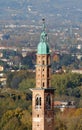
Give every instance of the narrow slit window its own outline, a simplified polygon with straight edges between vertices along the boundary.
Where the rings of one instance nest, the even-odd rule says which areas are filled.
[[[44,88],[45,84],[43,81],[43,86]]]
[[[44,73],[43,76],[44,78]]]
[[[42,62],[43,66],[45,63],[44,59]]]

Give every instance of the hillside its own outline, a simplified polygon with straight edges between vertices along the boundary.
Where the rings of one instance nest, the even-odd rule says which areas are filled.
[[[81,17],[82,9],[81,11],[82,6],[82,2],[81,0],[77,1],[79,0],[54,0],[56,1],[52,0],[44,0],[46,1],[42,0],[40,1],[36,0],[36,3],[35,0],[19,0],[21,1],[15,0],[10,0],[4,1],[6,0],[0,0],[0,19],[3,20],[21,20],[19,21],[23,20],[27,20],[29,17],[29,20],[34,20],[38,19],[38,20],[45,16],[46,18],[47,16],[47,19],[55,20],[59,19],[60,20],[66,20],[64,19],[75,21],[76,18],[78,20],[76,21],[81,21]]]

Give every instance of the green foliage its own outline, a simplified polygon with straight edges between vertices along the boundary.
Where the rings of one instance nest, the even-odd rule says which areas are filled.
[[[71,55],[65,54],[61,55],[59,55],[59,60],[54,62],[53,60],[52,65],[52,67],[55,71],[55,69],[59,69],[60,67],[65,66],[74,65],[72,64],[76,63],[77,59],[75,55],[74,57],[70,54]]]
[[[6,89],[6,94],[4,91],[3,95],[0,96],[0,116],[2,116],[5,111],[11,109],[9,110],[16,109],[18,107],[22,108],[23,109],[29,109],[28,111],[32,112],[30,111],[29,106],[31,105],[31,93],[25,93],[14,90],[13,91],[8,89],[8,92]]]
[[[57,56],[54,57],[55,56],[53,55],[54,59],[53,57],[52,65],[53,70],[56,70],[62,68],[64,65],[66,68],[70,68],[70,70],[73,69],[79,69],[80,66],[82,66],[82,62],[81,59],[77,59],[77,56],[76,55],[72,56],[72,54],[61,54],[63,55],[58,55],[58,59],[59,58],[57,61]]]
[[[2,53],[3,53],[3,57],[8,58],[11,56],[14,56],[19,55],[18,52],[11,50],[3,50]]]
[[[22,58],[22,61],[21,61],[24,66],[28,66],[29,69],[34,69],[35,67],[35,60],[36,62],[35,57],[35,52],[31,52],[29,53],[28,53],[26,57]]]
[[[7,82],[7,86],[12,88],[16,89],[20,88],[18,89],[23,90],[25,89],[25,90],[32,86],[33,87],[35,83],[34,82],[34,73],[26,71],[27,70],[22,70],[22,71],[11,73],[8,74]]]
[[[31,92],[27,90],[30,88],[35,87],[35,80],[34,73],[25,71],[21,71],[19,72],[9,73],[8,75],[7,86],[10,86],[10,88],[7,88],[0,90],[0,129],[7,130],[30,130],[32,129],[31,116],[32,111],[31,100]],[[65,74],[57,74],[52,75],[52,87],[56,89],[55,94],[55,99],[58,98],[59,95],[61,99],[65,99],[67,95],[67,99],[71,97],[75,97],[79,106],[81,107],[82,105],[82,99],[81,101],[82,95],[82,75],[78,74],[67,73]],[[81,108],[79,109],[65,112],[64,114],[59,111],[59,109],[55,109],[55,130],[73,130],[78,129],[76,130],[81,130],[82,126],[82,110]],[[16,83],[16,80],[15,79],[19,79]],[[9,89],[12,88],[12,84],[14,89]],[[16,87],[14,86],[17,85]]]
[[[19,85],[19,90],[26,91],[27,89],[35,87],[35,80],[31,78],[30,79],[26,78],[28,79],[22,80],[22,81]]]
[[[59,120],[57,120],[55,128],[55,130],[67,130],[66,124],[65,121]]]
[[[54,122],[55,126],[55,130],[81,130],[82,128],[82,108],[78,108],[80,109],[68,109],[66,110],[62,113],[58,111],[57,113],[56,111],[55,118],[54,117],[55,120],[55,124]]]
[[[81,85],[82,87],[82,75],[80,74],[66,73],[62,73],[64,74],[53,74],[52,77],[52,87],[56,89],[55,94],[57,96],[62,96],[63,94],[63,97],[67,96],[68,98],[68,95],[70,99],[72,97],[79,98],[79,102],[78,103],[81,107],[81,103],[80,99],[82,96]],[[35,73],[26,71],[27,70],[22,70],[22,71],[11,73],[8,74],[7,85],[8,86],[11,88],[17,89],[22,92],[28,92],[30,94],[29,88],[31,88],[35,87]],[[13,100],[15,100],[14,94],[13,96]],[[72,100],[74,100],[73,98]],[[79,103],[80,101],[80,105]]]
[[[21,108],[17,108],[14,110],[9,110],[6,112],[4,114],[1,119],[0,125],[0,129],[7,130],[27,130],[27,129],[31,130],[31,117],[30,112],[29,114],[27,110],[22,110]]]
[[[62,75],[58,74],[52,76],[52,88],[53,86],[56,90],[56,94],[62,95],[63,94],[69,96],[74,96],[78,98],[81,97],[82,93],[81,95],[80,87],[82,84],[82,75],[78,74],[66,73],[68,74],[60,74]]]
[[[7,89],[2,89],[0,93],[0,130],[29,130],[33,129],[31,127],[31,112],[32,114],[31,105],[31,93],[27,93],[23,92],[25,93],[15,90],[11,90],[13,89],[5,88]]]

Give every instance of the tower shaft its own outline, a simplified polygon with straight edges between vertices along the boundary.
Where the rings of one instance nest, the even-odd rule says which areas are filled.
[[[50,54],[46,55],[37,54],[37,59],[36,72],[36,87],[39,88],[47,88],[51,87],[51,79],[50,81],[51,77],[51,69],[50,58]]]
[[[50,53],[48,44],[47,39],[47,35],[45,31],[45,29],[43,29],[43,33],[42,31],[40,38],[40,43],[38,45],[36,59],[36,88],[32,89],[32,130],[54,130],[54,105],[53,107],[54,101],[54,90],[55,89],[51,88],[51,68]],[[44,24],[43,27],[45,27]]]

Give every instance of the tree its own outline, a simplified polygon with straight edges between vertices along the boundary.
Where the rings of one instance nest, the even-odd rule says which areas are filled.
[[[29,130],[27,129],[31,130],[31,117],[30,113],[26,110],[22,110],[21,108],[17,108],[14,110],[7,110],[7,112],[5,112],[1,119],[0,125],[0,129],[7,130]]]
[[[20,87],[22,84],[23,89],[22,89],[23,91],[24,87],[26,88],[27,86],[27,89],[30,87],[34,85],[34,79],[33,81],[35,73],[26,71],[27,70],[20,70],[22,71],[11,73],[13,72],[9,73],[8,72],[7,78],[8,76],[7,81],[7,86],[11,88],[18,89],[19,87],[22,88]],[[30,84],[31,86],[29,86]],[[25,82],[25,83],[24,84],[24,82]]]
[[[77,74],[67,73],[65,74],[56,74],[52,75],[52,88],[53,86],[56,90],[56,92],[55,90],[56,94],[62,95],[63,94],[69,96],[73,96],[79,98],[81,97],[81,91],[80,87],[82,84],[82,75],[81,74]]]

